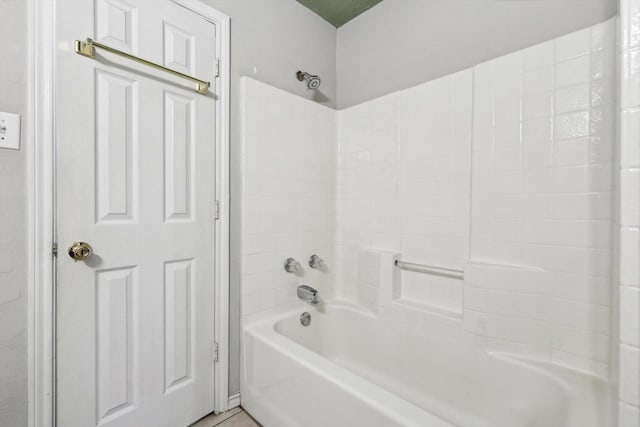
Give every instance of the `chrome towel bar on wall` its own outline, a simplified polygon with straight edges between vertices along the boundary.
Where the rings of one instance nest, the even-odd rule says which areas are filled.
[[[464,274],[463,270],[459,270],[446,268],[427,265],[406,262],[395,260],[394,265],[398,268],[406,270],[429,274],[446,277],[460,279],[464,279]]]
[[[75,52],[81,55],[91,58],[95,58],[95,48],[99,48],[134,61],[187,80],[195,83],[195,89],[198,93],[207,94],[211,85],[210,82],[204,81],[183,73],[174,70],[159,64],[144,59],[95,41],[88,37],[85,41],[75,40]]]

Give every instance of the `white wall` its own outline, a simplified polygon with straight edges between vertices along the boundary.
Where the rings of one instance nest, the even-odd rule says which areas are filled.
[[[26,303],[26,223],[25,218],[26,160],[25,151],[28,147],[22,146],[21,151],[0,149],[0,426],[23,426],[27,424],[27,375],[26,332],[27,328]],[[22,126],[24,136],[27,92],[25,43],[26,37],[26,3],[22,0],[0,0],[0,110],[24,115]]]
[[[249,76],[305,98],[310,98],[323,105],[336,106],[335,64],[336,38],[335,28],[305,7],[293,0],[202,0],[231,17],[231,212],[230,325],[230,365],[229,394],[233,395],[239,391],[240,353],[239,345],[240,333],[240,272],[239,261],[241,257],[240,240],[240,201],[236,196],[240,191],[241,166],[240,139],[240,80],[241,76]],[[323,79],[320,91],[307,91],[305,84],[296,80],[295,73],[300,69],[318,75]]]
[[[247,76],[325,105],[336,107],[336,32],[333,26],[308,9],[293,0],[203,0],[215,8],[231,17],[231,33],[232,41],[231,62],[233,86],[232,103],[240,102],[237,90],[240,76]],[[321,76],[322,82],[319,91],[308,91],[305,84],[296,79],[295,74],[299,69]]]
[[[355,269],[361,248],[375,248],[401,252],[403,261],[428,264],[459,269],[469,260],[469,245],[471,133],[472,70],[464,71],[343,110],[338,113],[337,228],[336,240],[340,278],[345,296],[358,299],[362,303],[370,303],[375,299],[371,294],[376,289],[370,289],[357,277],[361,272]],[[462,281],[403,271],[401,298],[460,312],[462,308]],[[365,286],[354,287],[356,283]]]
[[[333,260],[333,234],[335,110],[246,77],[242,81],[242,182],[240,196],[242,204],[241,308],[243,317],[300,303],[296,295],[296,286],[304,284],[317,288],[322,298],[330,298],[334,295]],[[294,257],[303,267],[299,274],[285,272],[283,267],[285,259]],[[325,259],[326,271],[309,268],[308,260],[313,253]]]
[[[474,110],[471,236],[471,261],[474,266],[474,286],[481,289],[473,296],[484,300],[473,307],[482,325],[477,328],[503,345],[513,342],[523,342],[547,354],[551,360],[608,377],[609,371],[610,314],[613,202],[613,166],[615,143],[615,20],[609,21],[479,65],[474,68]],[[512,265],[501,280],[492,278],[493,269],[478,263],[498,263]]]
[[[402,272],[393,295],[394,307],[421,323],[435,312],[462,319],[460,327],[484,338],[486,347],[531,355],[607,377],[609,373],[611,244],[615,107],[614,71],[614,20],[609,21],[475,66],[470,69],[340,111],[338,122],[337,216],[336,253],[341,294],[370,306],[382,302],[375,299],[379,289],[358,278],[361,252],[372,249],[396,252],[406,261],[465,269],[464,285],[455,279],[436,279],[423,274]]]
[[[617,5],[615,0],[452,0],[386,0],[338,29],[337,73],[338,83],[338,107],[345,108],[402,89],[408,88],[469,67],[492,58],[536,44],[605,20],[615,14]]]
[[[620,332],[619,355],[619,427],[636,427],[640,425],[640,28],[637,23],[640,16],[640,0],[622,0],[620,10],[620,83],[621,87],[620,108],[621,137],[619,174],[620,182],[620,215],[618,219],[620,244],[619,277]]]

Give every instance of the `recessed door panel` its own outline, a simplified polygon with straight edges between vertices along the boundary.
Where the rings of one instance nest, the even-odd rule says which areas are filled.
[[[178,71],[188,74],[193,74],[195,55],[195,38],[193,34],[175,25],[168,22],[164,22],[164,39],[165,65]]]
[[[119,49],[131,52],[135,51],[135,41],[138,30],[137,13],[138,11],[135,5],[121,0],[96,0],[96,39],[101,42],[106,43]]]
[[[167,392],[192,379],[192,362],[193,352],[192,345],[193,323],[193,281],[194,269],[193,260],[165,262],[165,388]]]
[[[194,134],[193,125],[195,117],[194,110],[194,99],[166,91],[164,95],[165,117],[165,183],[165,220],[190,219],[192,211],[192,191],[194,163]]]
[[[136,267],[126,267],[96,272],[96,329],[95,333],[97,344],[97,421],[115,417],[135,406],[137,386],[137,318],[139,314],[136,298],[136,292],[138,285]]]
[[[102,70],[96,70],[96,155],[95,161],[96,169],[96,192],[97,222],[126,221],[134,221],[137,201],[136,192],[138,168],[136,158],[138,137],[137,122],[138,102],[136,81]]]

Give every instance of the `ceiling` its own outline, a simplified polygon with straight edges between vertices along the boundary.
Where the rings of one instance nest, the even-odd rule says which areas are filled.
[[[383,0],[296,0],[301,4],[310,9],[319,15],[337,28],[341,26],[382,1]]]

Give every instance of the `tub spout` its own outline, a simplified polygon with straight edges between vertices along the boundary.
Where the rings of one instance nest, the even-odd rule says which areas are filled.
[[[317,305],[320,301],[318,297],[318,291],[310,286],[304,285],[300,285],[297,289],[297,296],[304,301],[313,305]]]

